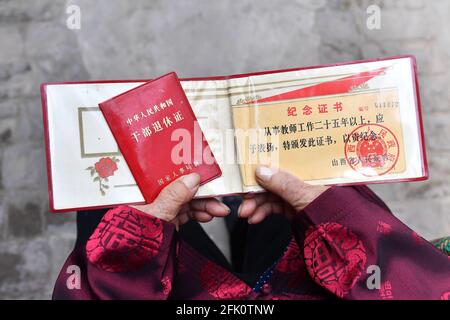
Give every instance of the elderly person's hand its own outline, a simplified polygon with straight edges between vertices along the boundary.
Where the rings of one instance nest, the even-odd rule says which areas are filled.
[[[230,210],[226,205],[213,198],[192,200],[199,187],[200,177],[197,173],[192,173],[181,177],[173,182],[163,189],[155,200],[151,204],[131,206],[132,207],[158,218],[174,224],[178,226],[185,223],[190,219],[194,219],[203,222],[207,222],[211,220],[215,217],[223,217],[229,214]]]
[[[261,166],[256,169],[256,177],[257,181],[262,187],[268,191],[264,193],[252,193],[246,194],[240,207],[238,213],[241,218],[248,218],[248,223],[253,224],[259,223],[264,220],[267,215],[274,213],[284,214],[288,219],[292,218],[294,214],[304,209],[310,203],[314,200],[321,194],[329,188],[325,186],[315,186],[305,183],[290,173],[276,168]]]

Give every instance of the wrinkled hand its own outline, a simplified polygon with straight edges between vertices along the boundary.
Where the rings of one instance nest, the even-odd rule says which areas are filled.
[[[256,180],[262,187],[268,191],[264,193],[252,193],[246,194],[240,207],[238,213],[241,218],[247,218],[249,224],[254,224],[262,222],[268,215],[273,213],[284,214],[289,220],[295,214],[302,210],[321,194],[329,188],[325,186],[314,186],[303,182],[293,175],[286,171],[275,168],[261,166],[256,169]]]
[[[230,210],[226,205],[213,198],[192,200],[199,187],[200,177],[197,173],[192,173],[187,175],[183,176],[171,183],[161,191],[157,198],[151,204],[131,206],[132,207],[158,218],[174,224],[178,227],[186,222],[190,219],[194,219],[200,222],[207,222],[211,220],[215,217],[223,217],[229,214]]]

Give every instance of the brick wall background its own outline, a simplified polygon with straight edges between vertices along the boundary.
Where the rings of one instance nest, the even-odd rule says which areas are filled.
[[[47,190],[39,86],[40,82],[122,78],[149,78],[175,69],[182,77],[215,75],[303,66],[408,53],[417,55],[431,178],[428,182],[382,185],[374,188],[404,222],[428,239],[450,234],[450,185],[448,181],[450,170],[450,124],[449,89],[450,74],[450,0],[376,1],[326,1],[322,0],[288,1],[193,1],[111,1],[0,0],[0,298],[49,298],[59,269],[72,248],[75,237],[74,214],[50,215],[47,209]],[[66,6],[77,3],[81,9],[81,30],[71,30],[66,27]],[[381,9],[381,30],[370,30],[366,27],[367,7],[376,3]]]

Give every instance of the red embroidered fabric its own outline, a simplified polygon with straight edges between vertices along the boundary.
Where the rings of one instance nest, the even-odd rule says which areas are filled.
[[[219,299],[241,299],[247,297],[252,293],[252,289],[246,284],[232,274],[228,272],[221,267],[210,261],[203,266],[203,267],[200,273],[201,286],[213,297]]]
[[[335,294],[340,297],[344,297],[355,284],[363,271],[367,260],[365,247],[355,234],[345,227],[337,223],[331,222],[310,227],[307,232],[305,241],[304,252],[305,260],[308,271],[315,281]]]
[[[124,206],[120,206],[112,210],[108,211],[102,219],[95,231],[86,244],[86,254],[88,259],[91,263],[104,270],[110,272],[122,272],[135,270],[141,267],[147,262],[157,255],[163,238],[163,227],[161,221],[140,212],[130,207]]]

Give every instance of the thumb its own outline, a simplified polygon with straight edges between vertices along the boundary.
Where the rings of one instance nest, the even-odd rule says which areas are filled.
[[[276,168],[263,166],[259,166],[256,170],[256,178],[258,183],[267,190],[277,195],[291,205],[294,209],[298,211],[302,210],[311,202],[329,187],[319,186],[315,186],[305,183],[289,172]]]
[[[200,181],[200,176],[196,173],[190,173],[192,174],[185,175],[173,182],[163,189],[151,205],[152,205],[152,211],[158,212],[159,216],[163,217],[164,220],[169,221],[173,220],[179,212],[182,206],[190,201],[194,196],[198,189]]]

